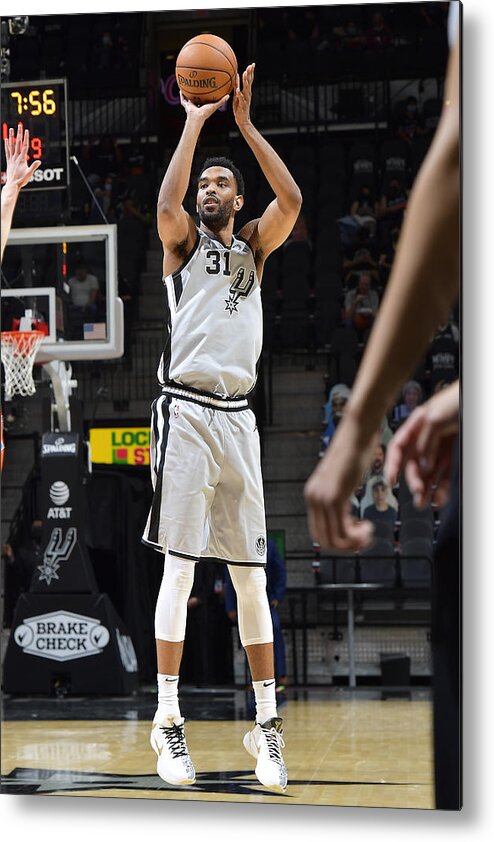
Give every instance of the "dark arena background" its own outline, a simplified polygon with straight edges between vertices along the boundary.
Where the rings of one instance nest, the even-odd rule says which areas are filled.
[[[6,399],[2,382],[5,454],[2,484],[2,536],[3,792],[138,796],[151,798],[432,808],[430,593],[433,550],[441,515],[436,507],[415,511],[405,481],[387,490],[386,517],[379,520],[376,545],[366,553],[333,556],[311,543],[302,489],[330,440],[351,388],[389,277],[410,190],[433,137],[440,114],[448,52],[448,2],[26,16],[1,18],[2,134],[21,119],[31,131],[32,155],[43,160],[36,180],[22,191],[15,213],[13,233],[2,266],[2,331],[12,329],[27,299],[53,328],[64,377],[76,382],[62,410],[46,365],[34,365],[35,395]],[[254,712],[248,670],[236,626],[226,612],[224,566],[209,560],[197,568],[181,675],[181,700],[200,774],[189,791],[165,785],[156,774],[148,733],[155,706],[154,607],[162,575],[163,557],[140,542],[152,495],[149,462],[149,407],[159,393],[156,372],[165,337],[162,250],[156,228],[156,195],[185,123],[173,70],[182,44],[202,31],[220,35],[235,49],[240,71],[255,60],[252,121],[285,161],[303,193],[303,209],[288,241],[267,260],[263,277],[264,345],[253,402],[261,435],[267,526],[286,567],[286,590],[278,609],[287,668],[278,678],[278,704],[285,720],[290,787],[282,797],[263,792],[242,752],[241,737]],[[381,427],[384,448],[411,408],[459,376],[459,308],[431,339],[430,347]],[[193,171],[210,155],[227,155],[244,174],[247,195],[235,229],[261,214],[274,195],[236,126],[230,104],[204,124]],[[70,279],[79,271],[98,280],[91,318],[81,315],[71,299]],[[370,473],[351,501],[359,516],[375,503],[373,484],[382,471],[383,448],[378,447]],[[111,337],[118,321],[117,297],[123,302],[123,354],[99,356],[98,344]],[[358,292],[367,295],[374,310],[355,315],[350,304]],[[194,177],[185,204],[195,214]],[[234,721],[240,747],[228,755]]]

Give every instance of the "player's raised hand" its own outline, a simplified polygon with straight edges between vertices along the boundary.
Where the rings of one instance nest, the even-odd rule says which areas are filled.
[[[227,102],[229,98],[229,93],[223,97],[218,102],[206,103],[200,106],[187,99],[180,90],[180,101],[186,112],[188,118],[198,121],[202,124],[207,119]]]
[[[240,78],[238,74],[237,75],[233,104],[233,109],[236,122],[239,127],[250,122],[250,108],[252,96],[252,87],[254,78],[255,64],[251,63],[242,74],[242,90],[240,87]]]
[[[6,177],[5,186],[9,184],[19,189],[25,186],[29,181],[34,172],[41,166],[41,160],[36,160],[29,166],[27,162],[29,149],[29,132],[26,128],[23,133],[21,122],[18,126],[17,136],[11,127],[8,136],[4,141],[6,160]]]

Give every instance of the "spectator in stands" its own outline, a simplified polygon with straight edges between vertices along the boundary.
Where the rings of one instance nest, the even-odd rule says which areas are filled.
[[[68,281],[70,292],[69,322],[68,331],[71,339],[80,338],[82,326],[85,321],[96,322],[100,316],[100,308],[102,297],[97,277],[87,272],[87,268],[84,260],[79,260],[76,264],[74,274]]]
[[[376,201],[372,193],[371,187],[367,184],[362,185],[358,194],[353,201],[350,208],[350,214],[364,217],[369,216],[376,217]]]
[[[402,402],[395,406],[392,417],[392,422],[395,427],[399,426],[416,408],[423,400],[423,389],[417,381],[410,380],[405,383],[402,392]]]
[[[375,446],[371,464],[363,479],[362,485],[358,489],[359,496],[362,496],[369,481],[384,475],[384,464],[385,460],[386,446],[380,443]]]
[[[277,683],[277,691],[284,689],[287,683],[287,674],[285,648],[280,619],[277,609],[284,597],[286,589],[286,565],[273,538],[268,538],[266,571],[267,583],[267,592],[273,624],[275,672]],[[225,567],[226,572],[225,581],[225,608],[228,616],[233,623],[237,623],[237,603],[235,591],[226,565]]]
[[[104,180],[102,185],[98,185],[94,190],[95,195],[106,217],[113,201],[113,192],[114,178],[110,173]],[[94,208],[93,206],[92,216],[99,215],[94,213]],[[101,221],[100,217],[97,221]]]
[[[408,192],[399,177],[396,176],[390,179],[389,186],[381,195],[378,207],[379,233],[381,243],[386,248],[391,247],[391,232],[395,229],[401,226],[408,200]]]
[[[365,334],[371,327],[377,312],[379,304],[379,298],[377,292],[371,289],[372,279],[370,272],[366,271],[360,273],[357,288],[348,292],[345,298],[345,310],[344,317],[347,324],[354,327],[360,335]]]
[[[372,15],[371,24],[366,33],[367,47],[373,50],[377,50],[386,49],[393,45],[393,34],[391,29],[386,23],[383,14],[380,12],[376,12]]]
[[[385,446],[382,444],[377,444],[375,448],[372,460],[367,479],[378,476],[382,475],[384,471],[385,451]]]
[[[99,71],[109,71],[113,69],[113,63],[115,54],[115,50],[112,33],[107,30],[102,32],[100,42],[94,46],[95,62],[95,68]]]
[[[328,398],[324,406],[324,412],[323,419],[325,424],[327,424],[332,416],[339,418],[341,418],[344,406],[350,395],[350,388],[344,384],[337,384],[331,388]]]
[[[389,505],[388,496],[389,486],[382,475],[371,480],[371,486],[373,504],[365,508],[363,514],[364,519],[369,520],[374,523],[380,522],[389,523],[394,529],[396,518],[396,511],[393,507]]]
[[[398,106],[395,119],[396,133],[399,138],[411,145],[416,138],[428,133],[419,110],[418,99],[414,96],[410,94],[405,101]]]
[[[336,384],[330,391],[328,399],[324,407],[324,418],[325,428],[322,437],[322,443],[323,447],[320,456],[323,454],[324,450],[329,444],[338,424],[343,416],[346,404],[350,395],[350,389],[344,384]]]
[[[366,38],[363,32],[354,19],[350,18],[343,26],[337,26],[333,28],[333,35],[335,36],[334,49],[342,51],[361,51],[364,47],[366,43]]]
[[[100,296],[100,289],[98,280],[95,275],[88,273],[85,262],[81,259],[75,265],[74,275],[70,277],[68,281],[72,303],[75,307],[80,308],[89,312],[95,312],[97,309],[97,303]]]
[[[371,250],[367,246],[363,245],[353,249],[349,249],[342,259],[342,267],[345,274],[348,274],[354,271],[368,270],[372,271],[377,269],[378,265],[372,254]]]
[[[364,270],[371,278],[373,287],[379,287],[380,277],[377,263],[372,257],[369,249],[358,249],[351,260],[344,260],[343,265],[349,268],[344,277],[343,282],[344,287],[348,289],[355,288],[358,284],[359,278]]]
[[[362,244],[368,244],[370,248],[376,234],[376,217],[371,214],[364,216],[349,213],[345,216],[341,216],[337,221],[340,234],[340,242],[346,252],[352,252]]]
[[[372,193],[370,186],[366,185],[362,185],[358,194],[352,203],[350,209],[350,215],[354,217],[358,221],[359,225],[368,229],[370,237],[374,236],[376,230],[377,210],[377,203]]]
[[[348,214],[338,219],[341,244],[347,249],[352,251],[361,246],[366,246],[370,248],[375,237],[377,228],[377,214],[379,205],[375,203],[369,186],[364,186],[352,202]]]

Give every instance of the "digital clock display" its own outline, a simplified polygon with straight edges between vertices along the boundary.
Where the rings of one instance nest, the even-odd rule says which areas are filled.
[[[37,158],[42,161],[41,167],[35,172],[32,181],[23,189],[30,190],[65,189],[69,182],[69,162],[66,81],[62,79],[29,82],[13,82],[2,85],[1,96],[1,110],[2,116],[1,129],[2,139],[7,138],[10,127],[16,131],[19,123],[30,132],[30,146],[28,156],[28,163]],[[5,157],[2,142],[2,183],[5,177]]]

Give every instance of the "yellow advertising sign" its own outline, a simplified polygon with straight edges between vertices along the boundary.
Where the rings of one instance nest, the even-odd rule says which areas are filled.
[[[97,464],[115,464],[144,466],[149,465],[150,459],[149,455],[150,435],[150,428],[95,428],[90,430],[91,462]]]

